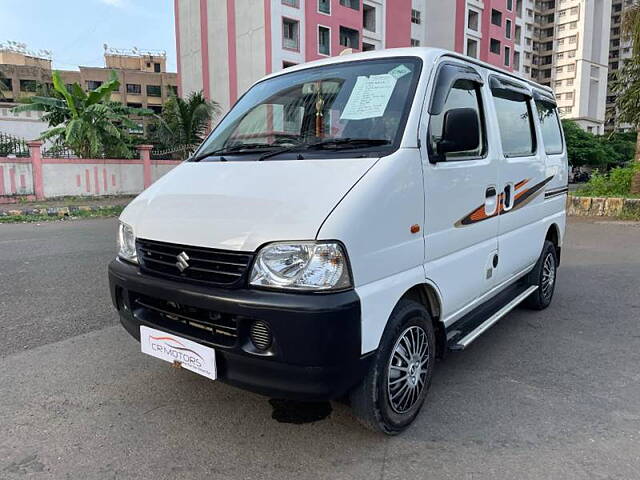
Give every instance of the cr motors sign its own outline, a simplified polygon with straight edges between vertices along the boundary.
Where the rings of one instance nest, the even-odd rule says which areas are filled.
[[[174,364],[179,364],[181,367],[214,380],[217,378],[215,358],[215,350],[189,340],[170,334],[144,326],[140,326],[140,332],[141,348],[142,352]]]

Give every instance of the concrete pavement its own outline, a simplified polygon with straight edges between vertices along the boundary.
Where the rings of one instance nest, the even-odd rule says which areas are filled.
[[[414,426],[400,437],[388,438],[363,430],[343,405],[335,404],[327,420],[301,425],[277,423],[267,399],[210,381],[141,354],[137,343],[119,326],[108,299],[105,264],[115,255],[115,220],[95,220],[34,225],[0,225],[0,420],[0,478],[125,479],[221,478],[370,479],[376,478],[491,479],[640,479],[640,224],[571,220],[554,304],[544,312],[514,311],[469,348],[440,362],[424,409]]]

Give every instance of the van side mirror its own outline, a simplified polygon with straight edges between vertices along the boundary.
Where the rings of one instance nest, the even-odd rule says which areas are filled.
[[[476,149],[480,146],[480,124],[477,111],[472,108],[458,108],[449,110],[445,113],[442,138],[437,143],[437,152],[439,156],[443,156],[447,153],[452,152],[463,152]]]

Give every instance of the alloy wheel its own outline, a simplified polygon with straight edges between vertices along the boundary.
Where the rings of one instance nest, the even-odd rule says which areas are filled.
[[[393,410],[399,414],[407,413],[419,401],[426,384],[429,358],[429,345],[427,335],[423,328],[416,326],[411,326],[400,335],[392,351],[388,367],[387,384],[387,390],[389,402]]]

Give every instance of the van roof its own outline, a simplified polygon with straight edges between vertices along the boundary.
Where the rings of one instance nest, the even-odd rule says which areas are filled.
[[[262,80],[292,72],[325,65],[380,58],[405,57],[412,56],[421,58],[425,64],[434,64],[442,57],[450,57],[457,58],[512,78],[517,81],[525,83],[534,88],[553,94],[553,92],[551,88],[501,69],[485,62],[451,51],[444,49],[429,47],[408,47],[404,48],[394,48],[355,53],[330,57],[293,66],[266,76]]]

